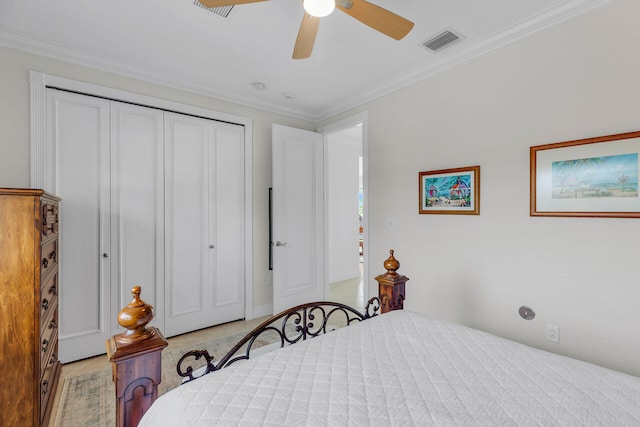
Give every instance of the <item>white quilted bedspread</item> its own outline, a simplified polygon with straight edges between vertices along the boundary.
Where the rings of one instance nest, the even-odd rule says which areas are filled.
[[[405,311],[394,311],[325,335],[239,363],[182,386],[160,397],[145,415],[139,426],[468,426],[640,426],[640,378],[627,375],[539,350],[469,328]]]

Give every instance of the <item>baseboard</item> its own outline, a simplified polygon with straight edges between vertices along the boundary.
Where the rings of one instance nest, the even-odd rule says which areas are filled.
[[[355,271],[340,274],[333,277],[330,277],[329,283],[334,283],[349,280],[355,279],[360,277],[360,271],[358,270],[353,270]]]
[[[258,306],[253,308],[253,318],[255,318],[267,316],[271,316],[273,313],[273,304],[263,304],[265,305]]]

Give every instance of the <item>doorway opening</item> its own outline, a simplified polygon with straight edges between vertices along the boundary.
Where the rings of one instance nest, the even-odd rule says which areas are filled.
[[[329,287],[328,292],[329,299],[363,311],[366,297],[364,283],[365,272],[364,268],[365,250],[364,238],[365,234],[365,208],[363,145],[363,125],[361,122],[327,134],[325,138],[327,174],[326,182],[327,234],[327,266]]]

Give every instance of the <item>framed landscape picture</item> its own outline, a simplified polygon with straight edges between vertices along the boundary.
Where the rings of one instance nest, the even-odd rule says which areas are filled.
[[[607,217],[640,217],[640,199],[638,195],[638,178],[640,143],[640,131],[530,147],[530,216]]]
[[[472,166],[459,168],[419,172],[419,214],[456,214],[479,215],[480,209],[480,166]]]

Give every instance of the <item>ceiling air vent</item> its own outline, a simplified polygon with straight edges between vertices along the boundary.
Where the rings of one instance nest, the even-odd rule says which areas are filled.
[[[430,38],[423,41],[419,45],[422,47],[431,51],[436,52],[462,39],[464,37],[459,33],[452,30],[445,30]]]
[[[231,17],[231,13],[234,9],[234,5],[217,7],[210,8],[205,6],[197,0],[194,0],[194,5],[195,5],[203,9],[211,12],[223,18],[228,19]]]

